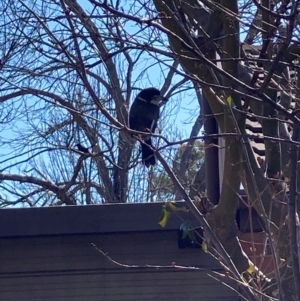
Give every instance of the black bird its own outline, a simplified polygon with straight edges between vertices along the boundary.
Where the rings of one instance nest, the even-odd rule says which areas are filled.
[[[144,132],[149,132],[154,133],[157,126],[157,122],[159,118],[160,111],[160,107],[168,100],[166,97],[161,96],[160,91],[155,88],[148,88],[141,91],[136,97],[131,106],[129,114],[129,127],[134,130]],[[152,147],[151,135],[144,135],[142,138],[145,143],[141,143],[142,157],[142,161],[145,166],[148,167],[151,165],[155,165],[155,161],[154,152],[150,147]]]
[[[97,144],[94,144],[89,147],[85,147],[83,146],[79,143],[76,144],[76,145],[79,151],[83,153],[90,154],[92,154],[93,150],[93,147]]]

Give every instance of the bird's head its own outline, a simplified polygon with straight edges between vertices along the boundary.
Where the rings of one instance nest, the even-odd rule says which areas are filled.
[[[146,88],[148,89],[144,89],[137,95],[137,99],[150,103],[155,105],[159,105],[163,102],[167,102],[168,100],[166,97],[162,96],[161,95],[159,90],[155,88]]]

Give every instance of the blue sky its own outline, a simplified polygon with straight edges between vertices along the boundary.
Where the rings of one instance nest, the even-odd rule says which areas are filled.
[[[42,109],[45,104],[44,100],[32,96],[26,98],[26,101],[14,100],[14,107],[16,111],[22,113],[30,109],[31,120],[27,120],[25,116],[19,117],[13,122],[9,123],[9,126],[1,124],[1,141],[5,141],[10,140],[10,144],[1,149],[2,161],[2,168],[6,168],[9,164],[28,159],[33,153],[32,149],[42,146],[29,144],[21,149],[22,136],[35,127],[39,130],[45,129],[48,113]],[[193,124],[199,113],[199,106],[190,82],[183,87],[183,92],[173,95],[166,106],[162,109],[161,128],[163,129],[162,134],[166,136],[169,140],[174,140],[174,133],[177,140],[188,137]],[[145,88],[151,86],[161,87],[168,71],[166,64],[171,64],[171,60],[167,61],[166,58],[158,55],[154,58],[152,54],[144,53],[139,63],[135,67],[131,84],[136,88]],[[130,22],[124,24],[124,28],[133,38],[141,42],[145,36],[139,33],[140,27]],[[13,167],[4,171],[24,175],[31,170],[23,164],[21,166]],[[65,83],[62,79],[60,84],[56,84],[60,91],[55,91],[67,100],[71,100],[71,95],[64,94]],[[49,89],[52,83],[48,80],[44,82],[37,82],[30,87],[37,87],[36,85]],[[42,156],[43,162],[49,170],[52,168],[49,156]],[[48,24],[49,28],[55,32],[60,25],[54,21]],[[47,63],[45,59],[38,56],[35,65]],[[3,161],[15,154],[25,153],[24,154],[4,163]],[[173,79],[171,86],[183,78],[177,74]],[[79,1],[88,11],[91,8],[87,1]],[[124,74],[120,73],[120,80],[122,84],[126,81]],[[27,82],[11,83],[12,84],[26,86]],[[56,108],[57,114],[62,114],[65,110]],[[98,92],[100,97],[103,90],[100,85]],[[131,99],[133,99],[138,92],[137,90],[133,92]],[[164,62],[159,65],[155,59],[160,59]],[[116,63],[122,68],[120,57]],[[58,134],[57,140],[58,146],[61,140]],[[97,22],[100,32],[101,30],[101,24]],[[184,91],[189,86],[190,90]],[[160,43],[156,46],[162,47]],[[127,5],[131,5],[128,0]],[[33,56],[30,60],[35,60]],[[166,40],[162,42],[167,44]],[[59,76],[56,72],[55,76]],[[124,8],[126,11],[126,4]],[[45,46],[42,47],[47,50]]]

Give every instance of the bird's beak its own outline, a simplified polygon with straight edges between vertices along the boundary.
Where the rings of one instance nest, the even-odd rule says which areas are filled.
[[[166,102],[169,100],[168,98],[163,96],[159,96],[161,100],[161,101]]]
[[[154,97],[153,97],[151,101],[151,103],[157,105],[161,106],[167,102],[168,100],[169,99],[163,96],[158,95]]]
[[[161,96],[160,95],[160,100],[159,107],[163,106],[164,105],[168,102],[169,99],[167,97]]]

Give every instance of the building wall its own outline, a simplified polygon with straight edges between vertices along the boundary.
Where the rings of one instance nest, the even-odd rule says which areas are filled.
[[[171,300],[206,301],[231,301],[238,300],[237,294],[211,277],[207,276],[207,272],[214,276],[214,271],[223,273],[216,261],[199,249],[178,249],[177,242],[177,230],[159,231],[95,234],[43,236],[19,237],[6,237],[0,238],[0,301],[33,301],[37,300],[74,301],[152,301],[156,300],[163,301]],[[90,243],[93,243],[119,263],[138,266],[128,268],[112,263],[95,249]],[[177,269],[170,267],[173,262],[178,265],[199,267],[199,270]],[[156,268],[146,267],[145,265],[169,266],[169,268]]]

